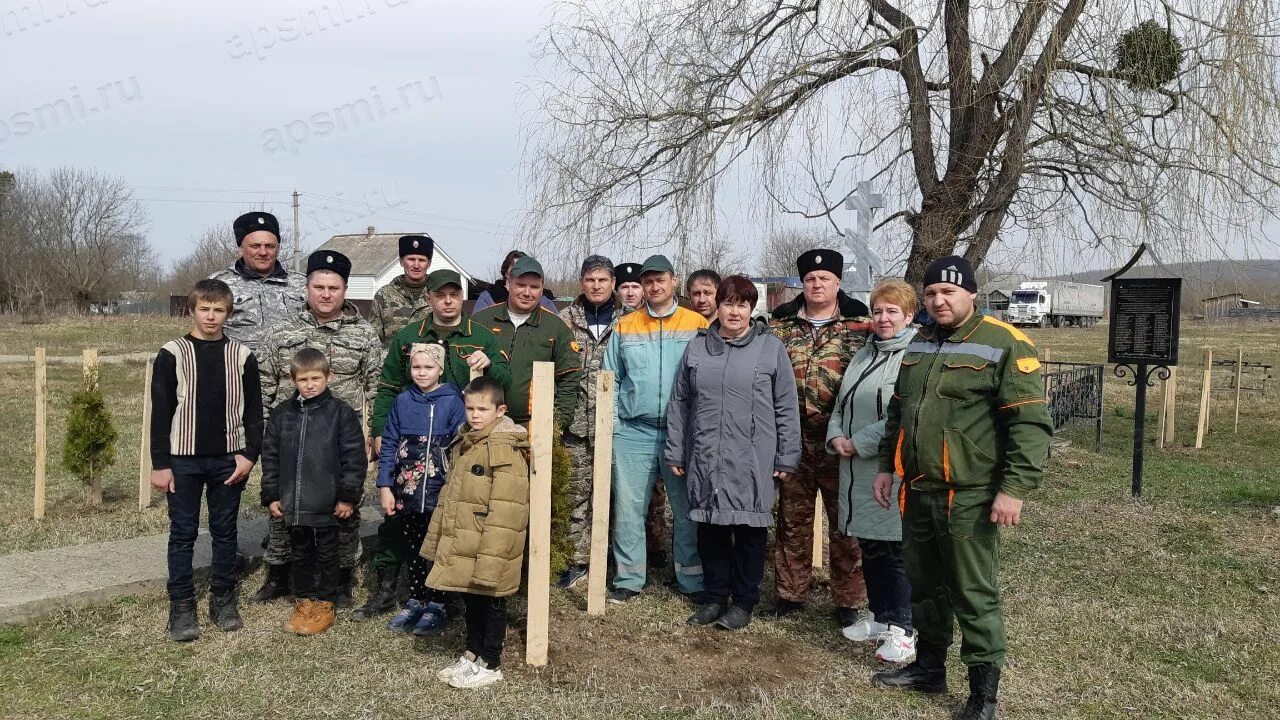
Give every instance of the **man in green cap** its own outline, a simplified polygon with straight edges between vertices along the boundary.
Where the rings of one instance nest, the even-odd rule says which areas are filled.
[[[555,363],[555,419],[558,432],[564,432],[572,422],[578,398],[578,389],[582,372],[581,352],[571,330],[557,315],[541,306],[544,273],[540,263],[531,256],[517,258],[511,269],[507,301],[484,309],[474,316],[474,321],[484,326],[497,337],[502,349],[510,359],[511,380],[507,397],[508,413],[516,423],[527,426],[531,415],[531,386],[534,362],[547,361]]]
[[[474,372],[483,373],[505,385],[510,382],[508,358],[502,351],[496,338],[482,325],[466,317],[463,311],[462,279],[454,270],[440,269],[426,276],[426,289],[432,310],[426,318],[405,326],[392,339],[382,367],[371,422],[374,456],[380,453],[381,439],[388,415],[397,395],[411,384],[408,352],[414,343],[435,343],[443,345],[446,351],[445,372],[440,382],[465,387]],[[394,609],[396,580],[400,569],[417,549],[404,547],[400,516],[394,515],[385,519],[379,529],[379,549],[373,560],[373,568],[377,576],[375,587],[366,604],[353,612],[352,619],[363,620]]]
[[[913,623],[918,633],[916,661],[900,669],[872,676],[875,685],[935,693],[946,692],[945,656],[957,621],[962,633],[961,659],[968,668],[970,694],[960,720],[992,720],[996,713],[998,687],[1005,654],[1005,636],[998,582],[1000,528],[1018,525],[1025,495],[1040,486],[1052,432],[1035,346],[1019,329],[976,311],[977,282],[971,265],[962,257],[952,256],[934,262],[924,272],[925,306],[934,323],[923,327],[907,348],[888,409],[879,454],[880,471],[871,488],[878,503],[887,509],[896,500],[902,513],[904,562],[911,587]],[[894,472],[903,478],[898,498],[889,497]]]

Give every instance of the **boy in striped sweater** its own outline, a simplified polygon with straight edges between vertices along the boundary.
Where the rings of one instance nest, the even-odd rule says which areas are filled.
[[[260,453],[263,427],[259,373],[255,357],[248,347],[227,338],[222,331],[235,299],[228,285],[220,280],[198,280],[188,297],[188,308],[195,325],[190,333],[163,345],[153,362],[151,434],[152,486],[166,492],[170,521],[168,552],[170,611],[167,629],[170,639],[184,643],[199,637],[192,563],[193,548],[198,532],[202,493],[207,499],[212,547],[209,617],[221,631],[239,630],[243,625],[236,606],[237,572],[237,519],[243,486]]]

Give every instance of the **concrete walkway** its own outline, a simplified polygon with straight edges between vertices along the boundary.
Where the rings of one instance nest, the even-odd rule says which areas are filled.
[[[100,604],[123,595],[164,594],[167,580],[167,535],[161,534],[111,542],[74,546],[0,556],[0,625],[27,621],[61,608]],[[241,520],[238,528],[239,548],[246,572],[260,563],[263,553],[261,541],[266,531],[266,518]],[[203,526],[195,547],[193,562],[197,578],[207,576],[211,559],[210,538]],[[376,510],[366,509],[362,526],[362,549],[372,547],[380,517]]]

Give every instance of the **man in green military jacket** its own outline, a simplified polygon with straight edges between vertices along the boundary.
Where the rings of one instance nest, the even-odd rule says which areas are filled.
[[[534,362],[550,361],[555,363],[554,407],[557,430],[562,432],[569,428],[574,416],[582,371],[581,350],[568,326],[554,313],[541,306],[544,273],[539,262],[530,255],[516,260],[511,269],[507,302],[483,309],[474,316],[475,322],[488,328],[497,338],[503,350],[510,359],[511,380],[507,397],[508,413],[516,423],[527,426],[531,415],[531,386]]]
[[[930,692],[946,692],[945,654],[952,641],[953,619],[959,623],[962,635],[961,658],[968,668],[970,694],[960,719],[987,720],[995,717],[998,686],[1005,653],[1005,636],[998,584],[999,528],[1018,525],[1025,495],[1039,487],[1052,433],[1035,346],[1021,331],[975,310],[977,283],[972,267],[962,257],[950,256],[931,263],[924,276],[926,310],[936,323],[925,326],[907,349],[887,413],[885,433],[879,452],[880,471],[872,488],[878,502],[886,508],[896,499],[888,497],[894,472],[903,478],[898,501],[903,520],[904,560],[912,591],[913,622],[918,632],[916,661],[903,668],[873,675],[874,685]]]

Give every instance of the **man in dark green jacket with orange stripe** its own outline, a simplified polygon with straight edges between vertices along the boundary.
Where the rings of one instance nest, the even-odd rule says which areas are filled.
[[[1039,487],[1052,433],[1035,346],[1020,330],[976,311],[976,282],[972,268],[962,257],[952,256],[931,263],[924,276],[926,308],[935,323],[924,327],[907,349],[887,413],[885,434],[880,449],[880,472],[872,489],[879,504],[889,508],[893,472],[904,478],[898,499],[903,519],[904,560],[912,591],[913,622],[918,632],[916,661],[902,669],[873,675],[873,684],[929,692],[946,691],[945,653],[952,640],[953,620],[959,623],[962,635],[961,658],[969,670],[970,695],[960,719],[985,720],[995,717],[997,690],[1005,653],[1005,636],[998,585],[999,528],[1017,525],[1025,494]]]

